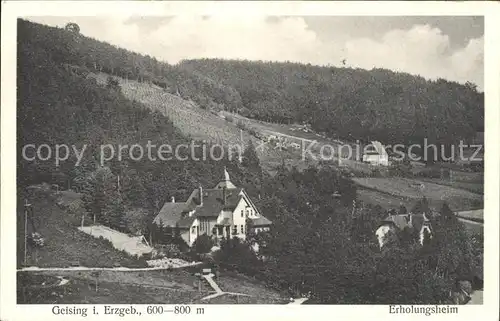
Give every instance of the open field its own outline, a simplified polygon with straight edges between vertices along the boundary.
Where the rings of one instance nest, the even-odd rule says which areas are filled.
[[[455,188],[460,189],[474,193],[479,194],[483,194],[484,192],[484,184],[481,182],[474,182],[460,181],[454,180],[452,181],[444,179],[434,178],[418,178],[419,181],[432,183],[440,185],[449,186]]]
[[[462,222],[464,225],[467,231],[472,234],[483,234],[484,232],[484,224],[482,223],[469,220],[461,218],[459,218],[460,222]]]
[[[456,213],[457,215],[458,216],[462,218],[474,221],[483,221],[484,217],[484,210],[482,209],[479,210],[463,211],[461,211]]]
[[[364,192],[366,195],[380,198],[377,203],[387,203],[392,204],[401,202],[406,203],[416,201],[424,196],[430,201],[431,205],[438,205],[444,201],[448,202],[451,209],[456,211],[477,208],[478,203],[482,207],[482,195],[470,192],[465,190],[437,184],[425,182],[422,189],[419,181],[410,179],[393,177],[391,178],[353,178],[360,188],[371,191],[371,193]]]
[[[402,204],[406,206],[407,208],[412,206],[418,199],[400,197],[388,194],[388,193],[373,190],[358,188],[357,193],[357,198],[363,202],[381,206],[385,210],[393,209],[397,209]]]

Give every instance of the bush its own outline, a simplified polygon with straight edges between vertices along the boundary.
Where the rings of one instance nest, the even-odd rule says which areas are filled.
[[[213,243],[211,239],[208,235],[204,234],[197,237],[193,245],[193,247],[196,253],[200,254],[209,253],[212,247],[213,247]]]
[[[236,127],[240,129],[245,130],[247,129],[247,127],[245,123],[243,121],[239,120],[236,124]]]
[[[250,127],[248,130],[249,134],[257,138],[260,138],[258,133],[254,128]]]
[[[107,79],[106,87],[109,89],[115,90],[119,90],[121,88],[118,80],[110,76]]]

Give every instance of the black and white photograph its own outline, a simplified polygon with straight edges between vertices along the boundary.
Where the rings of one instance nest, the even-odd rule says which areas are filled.
[[[29,15],[16,17],[15,105],[15,164],[11,200],[15,205],[10,232],[15,233],[15,300],[17,305],[49,305],[50,315],[84,317],[96,314],[89,305],[107,305],[98,314],[163,314],[163,305],[175,305],[176,314],[206,314],[211,305],[391,305],[395,309],[411,306],[412,314],[456,314],[460,306],[484,305],[484,287],[489,280],[485,275],[485,233],[486,183],[485,170],[485,156],[497,145],[485,147],[485,17],[480,15],[289,15],[169,14],[153,16],[140,14],[118,15]],[[130,306],[128,310],[113,309],[114,304]],[[134,305],[149,305],[146,312]]]

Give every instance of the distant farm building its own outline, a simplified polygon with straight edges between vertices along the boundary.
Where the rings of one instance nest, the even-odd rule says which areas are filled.
[[[380,142],[376,141],[372,141],[370,145],[366,146],[363,155],[363,162],[366,162],[376,166],[389,166],[389,157],[387,152],[384,146]]]

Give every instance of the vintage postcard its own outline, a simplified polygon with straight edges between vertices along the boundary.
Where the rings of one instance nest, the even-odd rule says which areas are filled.
[[[497,320],[499,316],[499,106],[500,6],[494,3],[410,2],[142,2],[124,1],[94,2],[2,2],[1,320],[108,320],[163,320],[173,318],[228,320],[233,318],[258,319],[423,319]]]

